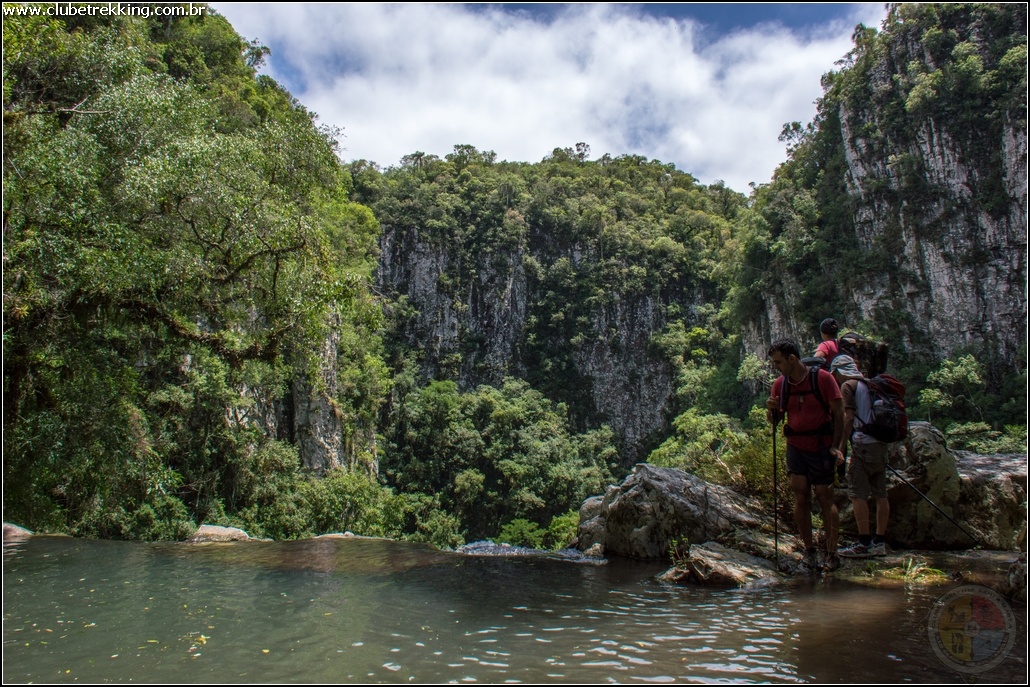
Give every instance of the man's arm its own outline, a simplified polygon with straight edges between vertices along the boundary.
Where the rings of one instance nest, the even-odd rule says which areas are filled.
[[[833,442],[831,445],[831,450],[837,453],[837,464],[844,463],[842,442],[844,439],[845,415],[843,399],[839,397],[830,401],[830,409],[833,421]]]
[[[767,419],[771,424],[776,425],[780,421],[779,398],[779,391],[782,387],[781,377],[774,381],[770,396],[767,400],[766,406],[767,410]]]
[[[854,411],[852,408],[844,407],[843,432],[838,445],[839,450],[844,454],[849,437],[853,434],[854,420]]]

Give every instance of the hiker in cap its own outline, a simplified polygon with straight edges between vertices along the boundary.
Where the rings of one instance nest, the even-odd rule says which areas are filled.
[[[886,546],[884,538],[889,518],[889,505],[886,488],[886,476],[888,456],[888,444],[878,440],[861,431],[862,426],[872,421],[872,396],[865,381],[854,360],[850,356],[840,355],[831,364],[831,374],[840,385],[844,409],[844,430],[837,448],[843,452],[850,435],[852,452],[847,472],[848,495],[851,500],[859,534],[859,542],[838,552],[841,556],[854,558],[886,555]],[[870,513],[868,501],[873,497],[876,501],[876,517],[875,534],[870,534]]]
[[[828,371],[814,366],[810,367],[801,362],[798,344],[786,339],[774,343],[768,351],[771,362],[781,375],[773,384],[771,395],[767,402],[767,417],[774,425],[785,416],[784,433],[787,445],[787,469],[794,500],[794,519],[800,537],[805,547],[805,563],[810,569],[834,570],[840,565],[837,555],[838,515],[831,488],[837,463],[844,460],[839,448],[843,436],[844,414],[840,388]],[[822,563],[818,561],[812,533],[811,502],[813,490],[820,505],[824,526],[824,555]]]
[[[822,339],[814,354],[815,357],[820,357],[828,364],[839,354],[839,347],[837,336],[839,330],[839,326],[836,320],[832,318],[827,318],[822,321],[819,328],[821,339]]]

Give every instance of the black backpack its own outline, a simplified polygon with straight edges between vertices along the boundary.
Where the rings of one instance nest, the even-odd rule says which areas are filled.
[[[832,362],[838,357],[846,355],[852,358],[863,375],[868,379],[884,373],[887,369],[888,345],[883,342],[878,342],[855,332],[849,332],[837,339],[838,353],[830,359],[826,359],[820,356],[815,356],[804,358],[800,361],[808,367],[819,367],[831,372]]]
[[[838,339],[838,355],[848,355],[853,359],[864,377],[871,379],[884,373],[887,369],[888,345],[881,341],[876,341],[855,332],[849,332]]]
[[[891,375],[882,374],[869,379],[860,380],[869,391],[872,408],[871,421],[862,425],[858,430],[882,442],[891,443],[904,440],[907,436],[908,419],[905,404],[906,386]]]

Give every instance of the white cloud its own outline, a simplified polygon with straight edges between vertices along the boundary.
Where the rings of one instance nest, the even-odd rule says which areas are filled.
[[[344,158],[367,158],[388,167],[415,150],[444,156],[462,142],[497,152],[499,159],[539,161],[553,149],[587,141],[594,155],[638,154],[672,163],[708,184],[718,179],[744,192],[749,182],[765,183],[786,154],[777,137],[785,121],[809,121],[815,113],[814,100],[821,95],[820,79],[851,47],[850,36],[857,21],[878,27],[883,5],[855,5],[856,15],[816,33],[797,34],[777,25],[761,25],[707,40],[696,23],[644,16],[634,6],[574,5],[548,23],[480,5],[475,12],[460,4],[275,4],[243,5],[215,3],[214,7],[231,21],[238,32],[273,47],[267,70],[325,123],[344,128]]]

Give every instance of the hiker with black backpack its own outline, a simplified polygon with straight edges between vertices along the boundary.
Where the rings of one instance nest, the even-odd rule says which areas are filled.
[[[839,551],[840,557],[859,558],[886,555],[885,535],[888,523],[890,508],[887,496],[886,479],[889,443],[902,439],[907,429],[907,419],[904,415],[904,387],[888,375],[879,375],[872,379],[866,379],[850,356],[840,355],[831,363],[831,374],[840,385],[844,409],[844,431],[838,446],[843,452],[850,437],[852,451],[847,472],[848,494],[852,504],[860,541]],[[870,533],[869,499],[876,500],[875,534]],[[899,385],[901,398],[899,411],[897,395]]]
[[[837,553],[838,516],[831,489],[837,464],[844,460],[839,448],[843,434],[844,412],[840,388],[829,372],[816,366],[809,367],[802,363],[797,343],[786,339],[774,343],[768,351],[771,362],[781,375],[773,384],[771,395],[767,402],[767,417],[774,426],[785,417],[784,433],[787,445],[787,471],[794,498],[794,517],[799,536],[805,547],[804,564],[812,570],[832,571],[840,565]],[[813,491],[820,505],[824,527],[824,553],[822,562],[818,560],[812,532],[811,503]]]

